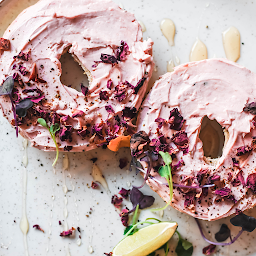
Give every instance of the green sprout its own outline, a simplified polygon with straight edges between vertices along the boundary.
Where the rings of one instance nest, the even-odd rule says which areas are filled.
[[[56,132],[60,130],[60,127],[58,123],[54,124],[49,127],[46,122],[45,119],[41,118],[39,118],[38,117],[37,122],[48,130],[55,144],[56,150],[56,157],[52,165],[54,167],[56,165],[59,155],[59,151],[55,136]]]

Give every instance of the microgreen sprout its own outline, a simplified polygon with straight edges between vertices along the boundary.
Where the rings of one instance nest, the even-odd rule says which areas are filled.
[[[12,109],[14,117],[15,124],[16,130],[16,135],[18,138],[18,126],[16,114],[16,110],[14,102],[12,98],[12,93],[14,86],[14,80],[12,76],[10,76],[4,81],[2,86],[0,86],[0,96],[4,95],[8,95],[10,99],[12,105]]]
[[[165,210],[170,204],[172,200],[173,192],[173,185],[172,180],[171,167],[172,159],[169,153],[167,152],[159,151],[159,153],[161,156],[165,164],[165,165],[160,167],[159,171],[159,175],[162,177],[165,177],[168,183],[170,194],[170,198],[169,200],[164,207],[150,210],[153,211],[158,211]]]
[[[191,256],[193,253],[193,247],[192,243],[191,243],[188,241],[182,238],[179,232],[176,230],[177,235],[178,233],[179,240],[176,248],[175,251],[177,254],[177,256]]]
[[[46,122],[45,119],[41,118],[39,118],[38,117],[37,122],[48,130],[54,142],[56,149],[56,157],[52,165],[53,166],[55,166],[57,162],[59,156],[59,152],[58,145],[56,141],[56,137],[55,136],[56,132],[60,130],[60,127],[58,123],[56,123],[52,125],[49,127]]]

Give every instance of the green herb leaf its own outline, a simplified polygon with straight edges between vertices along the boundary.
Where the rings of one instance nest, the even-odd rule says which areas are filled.
[[[129,225],[129,226],[125,228],[124,233],[125,236],[133,227],[133,225]],[[128,235],[128,236],[133,234],[137,232],[139,230],[137,227],[133,229]]]
[[[183,248],[186,250],[187,250],[194,245],[191,244],[193,243],[188,242],[190,241],[184,240],[183,239],[182,244]]]
[[[158,172],[161,177],[166,177],[164,178],[169,179],[169,169],[167,165],[163,166],[161,166],[158,171]]]
[[[46,119],[40,118],[38,118],[37,121],[39,124],[48,129],[49,129],[49,128],[45,120]]]
[[[166,165],[170,165],[172,163],[172,159],[169,153],[167,152],[159,151],[159,153],[163,159],[163,160],[165,164]]]
[[[58,123],[53,124],[55,125],[51,125],[50,130],[51,133],[54,134],[59,130],[60,130],[60,127]]]
[[[178,244],[175,250],[175,251],[177,254],[177,256],[191,256],[193,253],[193,245],[189,242],[181,237],[181,236],[178,231],[175,232],[178,234],[179,238]]]

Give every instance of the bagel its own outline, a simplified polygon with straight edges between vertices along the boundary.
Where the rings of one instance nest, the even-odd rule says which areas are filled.
[[[131,148],[132,156],[138,159],[146,171],[148,165],[145,161],[145,153],[151,156],[152,165],[147,183],[156,192],[167,202],[170,200],[169,189],[166,185],[166,180],[158,174],[158,169],[164,162],[157,152],[161,151],[169,152],[172,157],[172,176],[174,187],[171,205],[178,210],[197,218],[211,221],[226,217],[234,213],[238,210],[244,211],[256,205],[256,183],[255,156],[256,130],[255,126],[256,104],[256,75],[249,70],[233,62],[223,59],[209,59],[197,62],[193,62],[176,67],[174,72],[163,75],[155,84],[142,105],[138,118],[137,124],[139,132],[133,135],[131,139]],[[204,123],[204,119],[219,125],[220,131],[213,124],[209,130],[203,131],[210,124]],[[218,141],[222,135],[222,142]],[[188,188],[183,186],[193,186]]]
[[[42,0],[23,11],[9,27],[4,34],[2,41],[11,43],[9,48],[1,48],[0,67],[0,81],[4,81],[12,75],[15,81],[12,96],[16,106],[23,100],[28,98],[33,102],[33,106],[27,109],[26,116],[18,116],[15,121],[10,99],[6,96],[0,96],[0,105],[4,115],[12,125],[18,124],[19,133],[31,142],[31,146],[48,151],[55,150],[55,145],[50,136],[48,130],[37,122],[37,118],[44,118],[49,127],[57,122],[60,126],[60,131],[56,134],[59,150],[78,151],[87,151],[108,143],[112,139],[125,134],[132,134],[133,130],[131,120],[136,114],[145,93],[153,68],[152,47],[153,43],[151,39],[143,41],[141,27],[135,19],[134,15],[122,9],[112,1],[106,0],[78,0],[74,2],[67,0]],[[82,67],[89,79],[89,89],[81,84],[81,92],[61,83],[60,78],[62,73],[60,59],[64,52],[69,52]]]

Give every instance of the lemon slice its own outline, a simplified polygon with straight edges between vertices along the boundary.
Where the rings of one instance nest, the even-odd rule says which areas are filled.
[[[141,229],[134,234],[125,238],[114,248],[113,252],[113,256],[145,256],[156,250],[168,241],[173,235],[178,225],[174,221],[173,223],[167,222],[160,222],[162,223],[153,224],[147,227]]]

